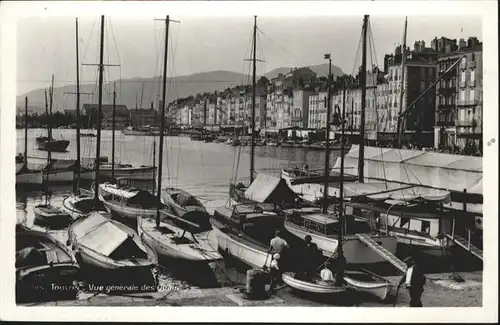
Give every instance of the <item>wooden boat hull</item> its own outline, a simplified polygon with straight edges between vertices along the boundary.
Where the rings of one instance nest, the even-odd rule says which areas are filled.
[[[33,185],[38,186],[43,184],[43,174],[41,170],[39,171],[33,171],[21,172],[17,174],[16,175],[16,185]]]
[[[130,207],[119,203],[115,201],[107,201],[100,197],[104,204],[110,211],[115,213],[124,218],[129,219],[135,220],[138,216],[151,217],[155,217],[157,213],[157,209],[145,209]]]
[[[344,256],[349,264],[366,264],[387,262],[386,260],[357,238],[353,237],[352,238],[346,237],[343,246]],[[313,232],[310,232],[303,228],[290,222],[286,221],[285,224],[285,228],[294,235],[303,240],[307,234],[312,237],[312,241],[317,244],[318,248],[320,249],[325,257],[330,257],[336,252],[338,245],[338,240],[335,238],[323,236]],[[397,246],[397,239],[391,236],[372,236],[373,239],[391,253],[395,254]]]
[[[176,238],[181,237],[184,231],[183,229],[172,224],[161,221],[160,226],[164,231],[156,229],[156,221],[151,218],[147,218],[137,217],[137,230],[142,240],[153,248],[160,258],[167,259],[181,260],[186,262],[203,263],[209,263],[223,258],[210,244],[208,240],[208,232],[194,234],[186,237],[186,241],[176,240]],[[188,239],[194,237],[196,241]]]
[[[73,283],[76,279],[79,271],[79,266],[70,251],[61,243],[47,233],[32,230],[19,225],[16,228],[16,251],[32,245],[25,245],[21,242],[26,239],[32,242],[37,242],[47,249],[40,251],[43,254],[47,254],[47,261],[51,264],[33,265],[18,265],[16,255],[16,302],[27,302],[36,300],[42,296],[52,300],[60,295],[75,295],[77,290]],[[60,251],[53,254],[56,249]],[[52,261],[55,257],[56,261]]]
[[[361,279],[356,275],[370,275],[363,272],[347,272],[344,277],[344,279],[348,285],[356,291],[365,292],[377,297],[381,300],[386,300],[393,286],[389,281],[380,277],[373,275],[370,277],[374,280],[370,281],[369,279]]]
[[[43,175],[44,173],[44,182],[53,183],[69,183],[73,182],[74,178],[74,171],[70,170],[44,170]]]
[[[132,130],[127,129],[123,129],[122,132],[125,135],[133,135],[142,136],[147,135],[147,133],[146,131]]]
[[[61,210],[69,215],[74,220],[75,220],[81,217],[85,217],[89,215],[95,210],[95,200],[93,196],[85,195],[71,195],[64,199],[61,206]],[[104,206],[104,212],[110,213],[109,209]]]
[[[181,217],[186,213],[190,211],[194,211],[207,212],[206,208],[205,208],[201,202],[193,196],[187,192],[181,189],[175,188],[167,188],[162,191],[162,195],[163,203],[170,206],[175,215]],[[171,195],[175,193],[182,194],[193,197],[197,202],[198,205],[181,206]],[[209,217],[208,212],[207,214],[207,220]]]
[[[158,257],[154,250],[146,243],[142,241],[147,251],[148,261],[143,260],[137,263],[124,262],[123,260],[115,260],[81,244],[80,245],[79,238],[74,230],[86,217],[75,220],[68,229],[68,237],[76,257],[89,266],[90,266],[105,270],[118,270],[127,272],[134,271],[138,271],[138,272],[150,270],[158,263]],[[117,224],[122,228],[128,229],[130,234],[133,236],[139,236],[134,231],[134,230],[116,221],[111,221],[115,224]],[[109,218],[110,215],[102,214],[104,217]]]
[[[33,208],[33,211],[35,216],[35,220],[38,224],[45,225],[51,227],[61,227],[68,226],[72,220],[71,216],[64,212],[50,205],[38,205]]]
[[[68,140],[51,140],[50,142],[47,140],[42,140],[38,139],[36,140],[38,147],[39,150],[55,152],[65,152],[69,145],[70,141]]]
[[[212,218],[211,221],[219,249],[229,254],[240,261],[254,268],[261,268],[265,265],[269,267],[271,261],[267,253],[267,249],[264,247],[259,247],[250,243],[246,243],[242,238],[224,231],[224,226]]]
[[[312,282],[299,279],[295,278],[295,274],[290,272],[286,272],[282,274],[282,279],[284,283],[293,288],[297,290],[307,292],[321,294],[333,294],[343,292],[345,292],[346,288],[345,286],[336,286],[332,283],[325,283],[327,282],[322,283],[320,280]]]
[[[95,170],[87,169],[82,169],[80,172],[80,179],[82,180],[91,181],[95,180]],[[76,178],[76,171],[74,174],[75,180]]]
[[[137,179],[144,180],[149,179],[153,179],[156,171],[156,167],[151,166],[139,167],[123,167],[115,166],[114,173],[115,178]],[[100,176],[107,179],[112,179],[112,170],[111,166],[100,166]]]

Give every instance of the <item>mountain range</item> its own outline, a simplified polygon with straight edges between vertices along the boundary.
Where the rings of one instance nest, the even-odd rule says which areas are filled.
[[[239,85],[251,83],[251,78],[247,75],[229,71],[220,70],[167,78],[167,103],[180,98],[201,93],[219,91]],[[123,79],[105,83],[103,87],[103,104],[112,104],[113,83],[116,83],[116,90],[117,96],[116,103],[126,105],[128,109],[150,107],[152,101],[156,109],[158,100],[161,100],[162,85],[161,84],[162,78],[157,76],[150,78],[141,78]],[[24,97],[28,97],[28,104],[29,114],[36,113],[40,115],[45,112],[45,89],[36,89],[25,94],[17,96],[16,104],[18,112],[24,112]],[[53,103],[53,111],[75,110],[75,95],[67,94],[75,91],[75,85],[67,85],[54,88]],[[81,103],[97,103],[98,90],[96,84],[80,84]],[[328,63],[310,67],[319,76],[328,76]],[[270,79],[277,77],[279,73],[285,74],[293,68],[283,67],[272,70],[264,76]],[[338,67],[332,64],[332,72],[335,77],[345,73]],[[86,96],[82,93],[93,93]]]

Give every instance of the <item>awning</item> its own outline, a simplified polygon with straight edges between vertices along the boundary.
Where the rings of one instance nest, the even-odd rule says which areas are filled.
[[[244,197],[255,202],[261,203],[273,201],[274,202],[290,201],[294,199],[296,195],[289,187],[285,180],[278,177],[273,176],[260,173],[244,193]]]
[[[419,186],[423,186],[452,191],[462,192],[465,188],[468,193],[482,194],[482,158],[478,157],[419,151],[365,146],[364,154],[364,175],[366,179],[386,181]],[[359,145],[352,145],[351,149],[345,156],[344,162],[346,170],[350,174],[357,176]],[[340,168],[340,158],[336,158],[335,168]]]
[[[349,183],[344,185],[344,198],[364,196],[373,200],[380,200],[382,201],[391,199],[403,202],[413,201],[417,199],[447,203],[450,201],[450,193],[449,191],[419,186],[415,186],[392,183]]]

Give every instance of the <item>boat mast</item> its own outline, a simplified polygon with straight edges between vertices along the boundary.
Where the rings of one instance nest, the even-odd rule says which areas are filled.
[[[80,149],[81,151],[80,144],[80,100],[79,77],[79,51],[78,44],[79,46],[78,23],[78,18],[76,18],[76,80],[76,133],[77,155],[77,160],[76,164],[77,172],[77,182],[73,182],[73,191],[76,195],[80,178],[81,166],[80,159],[81,159],[80,154]]]
[[[165,20],[165,38],[163,70],[162,101],[160,111],[160,131],[159,148],[158,171],[158,184],[157,193],[158,203],[162,202],[161,201],[161,185],[162,175],[163,153],[164,127],[165,104],[166,102],[166,90],[168,50],[168,43],[169,27],[170,19],[168,14]],[[158,228],[160,225],[160,211],[158,206],[157,210],[156,221],[156,227]]]
[[[252,134],[251,135],[251,150],[250,173],[250,185],[253,181],[255,167],[254,166],[255,142],[254,138],[255,128],[255,114],[256,80],[256,38],[257,26],[256,24],[257,20],[257,16],[254,16],[254,20],[253,43],[253,55],[252,62],[253,60],[252,94],[252,113],[251,130]]]
[[[325,59],[329,60],[328,86],[328,99],[327,97],[328,102],[327,106],[326,123],[325,149],[325,154],[324,177],[324,182],[323,205],[323,213],[327,214],[328,206],[328,189],[329,185],[328,178],[330,173],[329,164],[330,166],[329,159],[330,154],[329,147],[330,121],[331,109],[331,92],[332,84],[331,61],[331,54],[325,54],[324,57]]]
[[[103,76],[104,64],[103,66],[104,47],[104,15],[102,15],[101,18],[100,48],[99,78],[98,108],[97,113],[97,124],[96,155],[95,166],[96,164],[95,173],[95,181],[94,198],[97,206],[98,200],[99,202],[98,195],[99,184],[100,154],[101,128],[101,121],[102,99]]]
[[[112,161],[111,178],[114,182],[115,158],[115,124],[116,104],[116,83],[114,83],[113,96],[113,102],[112,121]]]
[[[27,166],[27,161],[28,163],[27,156],[28,137],[28,98],[26,95],[25,100],[25,119],[24,117],[25,123],[25,130],[24,149],[24,162],[26,168]]]
[[[340,178],[339,201],[339,221],[341,226],[338,241],[338,257],[340,264],[337,280],[342,281],[344,274],[344,263],[345,261],[343,251],[343,233],[346,229],[345,223],[344,208],[344,202],[343,197],[344,193],[343,189],[344,183],[343,176],[344,178],[344,151],[345,127],[346,119],[345,121],[346,97],[347,81],[348,80],[344,79],[343,96],[343,103],[341,121],[341,132],[340,155],[340,159],[341,163],[340,170]]]
[[[50,165],[51,161],[51,148],[50,146],[52,138],[52,111],[53,101],[54,81],[54,75],[52,75],[51,86],[50,94],[49,101],[50,99],[49,109],[49,113],[48,132],[48,162]]]
[[[362,52],[362,64],[360,73],[361,93],[361,110],[360,129],[360,133],[359,142],[360,140],[359,151],[358,172],[359,182],[362,183],[364,182],[364,152],[365,130],[365,116],[366,94],[366,83],[367,79],[366,66],[366,43],[368,23],[369,15],[364,15],[363,26]]]
[[[405,19],[405,23],[403,41],[402,49],[401,53],[402,57],[401,66],[402,71],[401,74],[401,87],[399,105],[399,111],[398,115],[400,115],[403,110],[404,88],[405,83],[404,82],[406,66],[406,47],[407,25],[407,16]],[[402,119],[398,118],[397,125],[397,144],[398,148],[401,148],[404,136],[404,124],[402,123]]]

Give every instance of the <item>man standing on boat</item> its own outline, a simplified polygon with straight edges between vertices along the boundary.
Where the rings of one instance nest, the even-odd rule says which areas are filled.
[[[410,297],[409,307],[422,307],[421,297],[424,290],[424,286],[426,282],[426,278],[415,263],[411,257],[407,257],[404,261],[407,265],[407,270],[405,274],[401,279],[398,285],[398,288],[404,283],[409,292]]]
[[[314,274],[316,272],[316,268],[318,264],[318,258],[319,252],[318,248],[316,244],[312,242],[312,238],[310,235],[306,235],[305,239],[304,259],[305,277],[307,278],[311,278]]]

